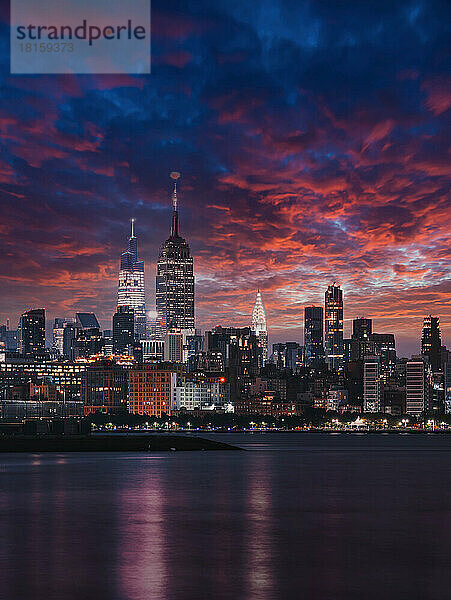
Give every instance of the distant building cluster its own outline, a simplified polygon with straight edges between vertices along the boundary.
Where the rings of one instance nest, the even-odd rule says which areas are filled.
[[[243,415],[296,416],[311,410],[400,415],[419,417],[451,413],[451,353],[441,344],[439,317],[426,315],[423,324],[420,353],[410,358],[397,358],[394,333],[374,333],[372,318],[361,317],[353,319],[351,338],[344,338],[343,317],[344,313],[343,290],[335,282],[325,290],[324,306],[305,306],[303,344],[292,341],[273,344],[269,353],[267,319],[261,291],[257,291],[249,327],[218,326],[202,334],[195,326],[195,286],[193,262],[188,242],[180,235],[177,196],[178,173],[171,173],[174,183],[170,237],[160,247],[156,271],[156,318],[150,319],[146,313],[144,262],[138,258],[138,246],[133,219],[127,249],[121,254],[116,311],[109,328],[102,331],[95,313],[83,312],[54,320],[52,346],[46,347],[46,321],[44,308],[27,310],[20,318],[17,330],[11,329],[9,321],[0,326],[0,372],[1,416],[2,420],[15,420],[35,416],[77,416],[95,413],[124,413],[159,417],[185,413],[232,412]]]

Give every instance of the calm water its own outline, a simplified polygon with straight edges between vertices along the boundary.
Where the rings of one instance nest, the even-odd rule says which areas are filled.
[[[249,448],[248,452],[210,452],[154,454],[94,454],[0,455],[0,598],[7,600],[101,600],[304,599],[308,600],[451,599],[451,436],[360,436],[294,433],[217,436]]]

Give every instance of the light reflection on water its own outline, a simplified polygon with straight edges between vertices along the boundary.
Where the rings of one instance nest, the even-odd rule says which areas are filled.
[[[312,436],[301,434],[275,436],[267,435],[226,437],[256,451],[240,452],[194,452],[145,455],[135,454],[81,454],[3,455],[0,468],[0,597],[9,600],[70,600],[74,599],[156,600],[271,600],[291,598],[351,600],[388,599],[448,600],[450,587],[451,525],[451,475],[448,437],[382,437]]]

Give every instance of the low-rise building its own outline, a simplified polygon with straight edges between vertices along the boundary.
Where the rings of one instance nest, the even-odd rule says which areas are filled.
[[[128,409],[130,413],[160,417],[162,414],[171,415],[171,404],[177,382],[177,375],[181,376],[184,366],[173,363],[149,363],[137,366],[129,371],[129,386]]]
[[[81,389],[81,399],[83,403],[85,415],[94,412],[114,413],[126,411],[128,406],[127,402],[128,386],[128,374],[127,370],[113,362],[108,360],[95,363],[87,367],[82,376]]]
[[[230,404],[230,395],[229,386],[226,382],[223,374],[212,373],[208,376],[201,374],[193,375],[195,374],[185,375],[178,383],[174,390],[172,406],[173,410],[202,410],[223,409]]]

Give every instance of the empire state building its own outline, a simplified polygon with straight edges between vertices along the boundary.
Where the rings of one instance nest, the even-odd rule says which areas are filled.
[[[157,265],[156,286],[156,304],[157,318],[164,336],[169,330],[180,329],[194,329],[194,286],[193,259],[190,254],[190,249],[186,240],[179,235],[179,217],[177,207],[177,181],[181,174],[174,172],[170,176],[174,181],[174,188],[172,198],[173,207],[170,237],[161,246]]]

